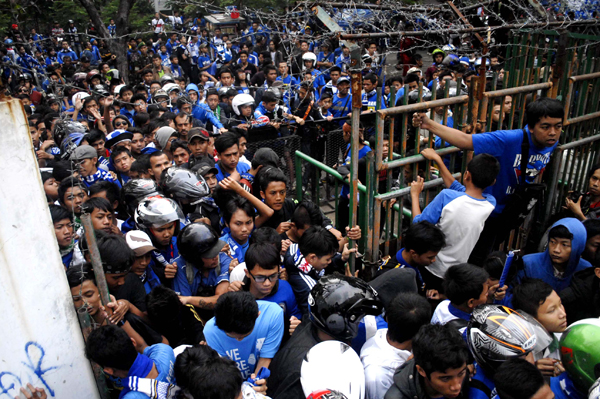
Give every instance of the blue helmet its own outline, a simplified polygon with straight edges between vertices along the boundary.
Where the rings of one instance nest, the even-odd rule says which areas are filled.
[[[85,134],[82,133],[77,132],[69,134],[62,142],[61,145],[61,159],[69,159],[74,151],[80,144]]]
[[[13,40],[11,39],[6,39],[4,42],[5,45],[11,45],[13,44]]]

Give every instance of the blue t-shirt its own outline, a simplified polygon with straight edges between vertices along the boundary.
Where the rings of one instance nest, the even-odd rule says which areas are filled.
[[[478,365],[480,364],[475,364],[476,370],[476,374],[470,378],[473,380],[476,380],[484,384],[492,393],[491,397],[495,397],[495,385],[493,379],[489,377],[485,371]],[[470,386],[468,394],[469,399],[489,399],[490,397],[483,391],[472,386]]]
[[[204,330],[206,341],[209,346],[214,349],[222,356],[226,356],[235,361],[244,379],[248,379],[255,370],[257,362],[261,358],[272,359],[275,355],[280,346],[284,331],[283,310],[275,303],[259,300],[257,302],[260,313],[256,321],[254,328],[250,334],[241,341],[230,337],[216,326],[214,317],[206,323]]]
[[[172,348],[165,344],[161,343],[146,347],[143,354],[151,359],[156,367],[158,375],[155,379],[156,381],[165,382],[171,384],[175,382],[174,371],[175,356]],[[148,399],[148,395],[140,392],[130,391],[128,393],[126,388],[120,396],[120,399]],[[145,378],[146,376],[132,374],[132,369],[129,376],[135,376],[141,378]]]
[[[556,377],[550,377],[550,387],[555,396],[555,399],[584,399],[588,397],[588,395],[579,391],[571,380],[566,372],[564,372]]]
[[[491,193],[497,202],[493,215],[497,215],[501,213],[504,207],[507,195],[512,194],[517,186],[517,179],[520,175],[521,147],[523,136],[522,128],[514,130],[503,130],[487,133],[477,134],[472,136],[473,146],[475,154],[487,153],[496,157],[500,164],[500,170],[495,184],[487,188],[486,192]],[[550,147],[539,148],[533,144],[528,127],[525,127],[530,144],[526,181],[531,184],[537,176],[542,172],[550,160],[551,154],[558,144],[556,143]]]
[[[371,148],[367,145],[366,145],[361,149],[359,150],[358,154],[358,158],[360,159],[367,155],[367,153],[371,151]],[[342,187],[340,194],[341,197],[348,197],[350,193],[349,185],[345,184]],[[345,164],[349,164],[351,160],[351,144],[348,144],[346,150],[348,150],[348,154],[345,160]]]
[[[279,305],[283,309],[285,318],[288,320],[293,316],[299,319],[302,319],[302,314],[297,305],[296,298],[290,283],[284,280],[279,280],[278,282],[277,291],[268,296],[262,298],[262,300],[275,303]]]
[[[195,296],[200,287],[215,287],[223,281],[229,281],[229,265],[231,261],[231,257],[220,251],[219,256],[220,263],[219,267],[210,270],[208,277],[204,277],[199,269],[193,267],[194,275],[191,285],[187,279],[187,264],[183,257],[180,257],[176,259],[178,271],[173,281],[173,290],[182,296]]]
[[[236,259],[241,263],[245,262],[245,254],[249,247],[249,240],[247,240],[245,244],[240,244],[232,237],[230,233],[226,233],[220,238],[228,244],[229,244],[231,256]]]
[[[215,165],[218,171],[218,175],[217,173],[216,177],[219,183],[221,181],[226,177],[228,177],[231,175],[221,169],[220,162],[217,162]],[[237,171],[240,175],[250,170],[250,166],[246,163],[240,162],[237,163],[236,169]]]

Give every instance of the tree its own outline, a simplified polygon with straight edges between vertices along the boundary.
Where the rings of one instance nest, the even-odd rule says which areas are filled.
[[[103,21],[100,11],[96,6],[92,0],[78,0],[80,4],[84,7],[100,37],[104,39],[108,47],[112,54],[116,55],[116,66],[119,71],[121,77],[126,81],[128,80],[127,45],[127,36],[129,33],[129,19],[131,10],[137,0],[119,0],[119,3],[116,15],[111,18],[115,20],[117,29],[115,38],[111,38],[106,25]]]

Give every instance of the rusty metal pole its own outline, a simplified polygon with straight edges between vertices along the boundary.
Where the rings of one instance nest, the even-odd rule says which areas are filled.
[[[102,303],[105,307],[110,301],[110,297],[106,280],[101,260],[91,219],[91,215],[86,213],[81,215],[81,221],[84,228],[86,240],[95,277],[99,291]],[[110,312],[109,308],[105,309]]]
[[[360,71],[351,71],[352,102],[352,109],[351,154],[350,188],[349,219],[350,227],[355,227],[357,219],[356,214],[358,202],[358,189],[357,185],[358,173],[358,157],[360,116],[362,105],[362,75]],[[349,262],[351,272],[355,273],[355,257],[352,253]],[[348,243],[350,248],[354,248],[355,244],[352,240]]]
[[[565,68],[567,60],[567,52],[566,48],[568,44],[569,36],[569,32],[563,29],[560,33],[558,44],[556,60],[556,64],[553,70],[552,77],[552,84],[553,84],[550,97],[553,98],[557,98],[558,92],[560,86],[559,82],[565,73]]]
[[[110,397],[106,383],[105,376],[102,369],[98,364],[94,362],[90,362],[94,375],[99,394],[102,399],[109,399]],[[78,319],[85,342],[93,329],[91,321],[91,317],[87,310],[85,306],[78,309],[77,310]]]

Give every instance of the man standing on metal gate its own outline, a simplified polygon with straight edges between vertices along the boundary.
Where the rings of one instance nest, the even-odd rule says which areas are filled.
[[[474,150],[475,154],[487,153],[496,157],[500,163],[500,171],[496,183],[486,190],[496,198],[497,203],[495,209],[487,220],[478,242],[469,258],[469,262],[480,265],[491,250],[503,242],[510,231],[519,226],[543,193],[543,185],[533,184],[537,176],[542,173],[549,161],[552,153],[557,146],[562,130],[564,108],[560,101],[544,97],[528,104],[526,108],[526,125],[523,129],[503,130],[473,135],[445,126],[433,121],[424,113],[414,113],[413,118],[413,126],[428,130],[451,144],[464,150]],[[526,168],[525,180],[521,178],[523,168]],[[521,156],[527,154],[526,158]]]

